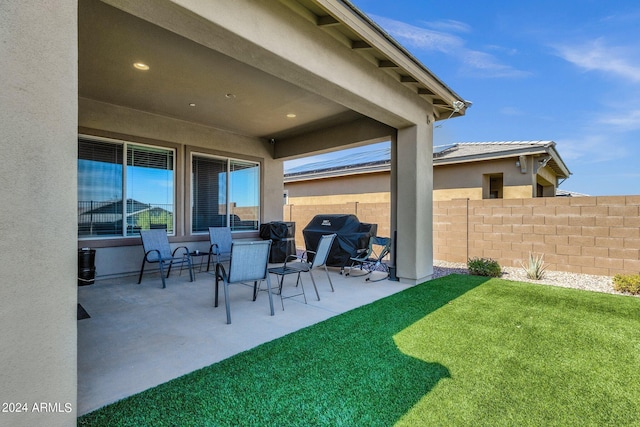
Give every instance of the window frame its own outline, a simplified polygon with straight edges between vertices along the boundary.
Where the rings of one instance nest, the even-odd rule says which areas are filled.
[[[185,206],[189,208],[185,210],[185,216],[188,220],[186,226],[190,235],[195,236],[207,235],[209,231],[194,231],[193,218],[193,209],[195,204],[193,163],[194,157],[199,157],[225,161],[227,182],[225,186],[226,222],[225,226],[230,226],[231,210],[230,206],[232,202],[229,197],[231,188],[231,184],[232,162],[253,163],[257,168],[257,178],[256,187],[258,192],[257,197],[257,208],[256,229],[246,230],[247,229],[231,230],[233,234],[253,234],[258,233],[261,225],[262,205],[262,198],[263,190],[262,186],[263,164],[261,159],[246,157],[240,157],[236,154],[215,152],[197,147],[187,148],[188,172],[188,180],[185,175],[185,181],[188,182],[188,190],[184,192],[187,199]]]
[[[500,172],[498,173],[493,173],[483,174],[482,180],[483,178],[482,197],[484,199],[502,199],[504,196],[504,173]],[[495,182],[499,182],[499,186],[496,188],[491,184]],[[495,194],[495,197],[491,197]]]
[[[117,138],[101,136],[89,134],[79,133],[77,137],[78,144],[83,140],[91,141],[122,146],[122,152],[123,152],[121,165],[122,169],[122,226],[120,230],[121,234],[99,236],[101,235],[76,236],[79,242],[114,240],[133,239],[139,239],[139,236],[133,235],[127,235],[127,223],[126,219],[127,199],[127,175],[128,161],[128,153],[130,146],[146,147],[159,150],[172,151],[173,190],[172,201],[173,206],[172,233],[167,233],[169,237],[177,236],[180,211],[181,207],[178,203],[179,176],[180,172],[179,163],[179,151],[177,146],[173,145],[164,145],[156,141],[138,141],[133,138]],[[79,155],[77,161],[80,161]]]

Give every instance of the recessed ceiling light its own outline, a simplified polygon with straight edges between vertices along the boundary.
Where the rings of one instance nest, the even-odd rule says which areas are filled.
[[[236,96],[232,93],[228,93],[224,96],[228,99],[234,99]]]
[[[295,118],[296,116],[296,114],[294,113],[289,113],[285,116],[288,118]]]
[[[146,64],[141,62],[136,62],[133,64],[134,68],[135,68],[139,70],[145,71],[149,70],[150,67]]]
[[[194,103],[189,103],[190,108],[191,107],[195,107],[197,105]]]

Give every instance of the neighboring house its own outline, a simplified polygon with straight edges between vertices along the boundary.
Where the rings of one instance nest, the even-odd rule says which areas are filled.
[[[433,147],[433,200],[448,200],[460,198],[477,199],[550,197],[555,196],[559,185],[571,175],[557,151],[555,141],[511,141],[510,142],[462,143]],[[390,149],[384,148],[357,155],[307,164],[285,170],[285,193],[288,204],[318,204],[341,203],[357,200],[361,202],[390,202],[390,176],[392,167]]]
[[[479,199],[500,198],[506,199],[544,197],[555,197],[558,186],[570,176],[570,172],[558,153],[554,141],[509,141],[507,142],[493,142],[459,143],[434,148],[434,200],[449,200],[459,198]]]
[[[432,276],[432,227],[424,223],[432,214],[431,196],[417,189],[430,188],[433,123],[464,114],[468,103],[351,3],[339,0],[210,0],[206,1],[54,0],[3,2],[0,15],[0,93],[0,135],[4,158],[0,179],[4,189],[1,216],[3,269],[0,273],[0,322],[5,326],[0,334],[3,388],[12,402],[66,402],[76,409],[77,301],[77,248],[96,248],[96,267],[101,276],[137,272],[143,254],[139,238],[122,226],[104,234],[77,235],[85,219],[79,215],[78,201],[116,202],[134,199],[143,204],[162,205],[174,227],[167,227],[171,244],[207,249],[207,226],[230,225],[236,238],[257,238],[259,223],[282,220],[283,160],[376,142],[392,140],[395,164],[402,165],[402,172],[394,175],[391,226],[398,236],[396,274],[405,283],[419,283]],[[75,411],[58,414],[1,414],[5,425],[75,425]],[[122,216],[130,214],[121,204]]]
[[[556,192],[556,197],[588,197],[591,196],[587,194],[570,191],[558,189]]]

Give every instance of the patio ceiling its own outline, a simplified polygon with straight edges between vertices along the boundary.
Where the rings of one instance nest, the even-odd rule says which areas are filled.
[[[256,68],[97,0],[82,0],[78,2],[79,74],[79,97],[86,98],[210,126],[253,137],[272,138],[292,137],[324,127],[350,122],[365,116],[331,100]],[[434,103],[437,117],[449,117],[451,101],[439,96],[386,56],[320,7],[316,1],[300,0],[305,14],[316,20],[318,25],[337,38],[345,40],[353,49],[396,77],[400,82]],[[143,71],[133,68],[136,61],[149,65],[149,70]],[[442,84],[433,76],[426,73],[436,84]]]
[[[249,136],[271,138],[295,128],[317,123],[318,126],[354,120],[360,115],[342,106],[199,44],[96,0],[81,0],[79,4],[79,96],[91,99],[202,124]],[[147,71],[141,71],[133,67],[134,62],[143,62],[151,68]],[[296,114],[295,118],[286,117],[291,113]]]

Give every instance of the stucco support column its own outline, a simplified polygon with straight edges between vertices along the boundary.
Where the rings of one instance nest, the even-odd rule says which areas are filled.
[[[77,364],[77,123],[77,0],[21,0],[0,2],[0,143],[2,150],[0,221],[0,252],[2,263],[0,276],[0,401],[7,404],[0,413],[0,426],[70,426],[76,424]]]
[[[432,151],[433,141],[432,126],[424,123],[397,131],[395,172],[396,186],[396,209],[395,216],[397,235],[396,274],[402,283],[418,284],[430,279],[433,273],[433,233],[432,196],[433,184]]]

